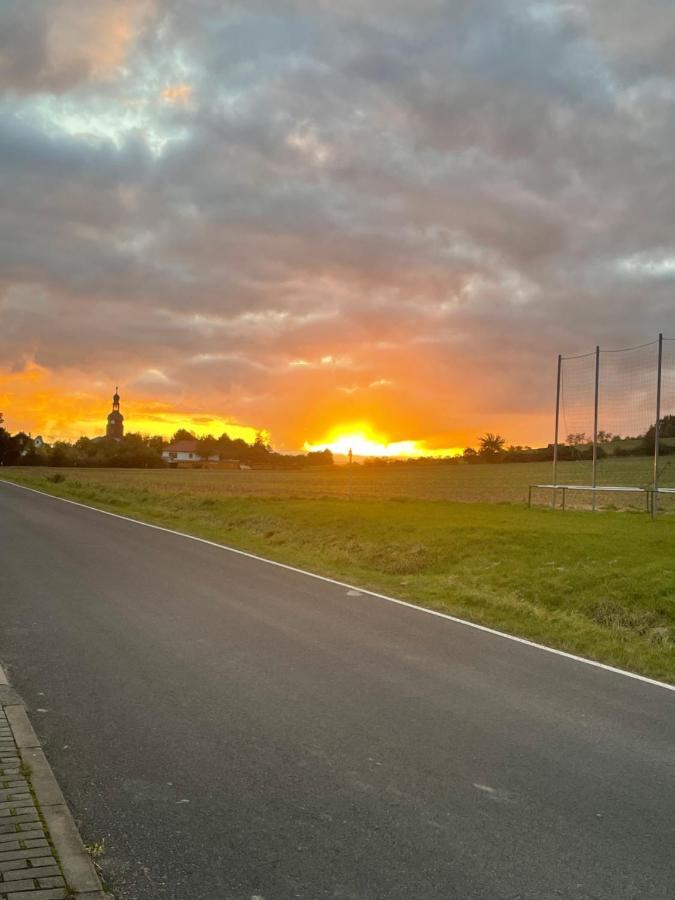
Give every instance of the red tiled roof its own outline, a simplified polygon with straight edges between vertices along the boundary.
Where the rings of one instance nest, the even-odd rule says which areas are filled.
[[[198,441],[194,440],[181,440],[169,445],[165,447],[165,451],[174,452],[184,452],[193,453],[197,452]]]

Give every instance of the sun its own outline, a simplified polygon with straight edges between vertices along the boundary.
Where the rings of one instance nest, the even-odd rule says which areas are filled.
[[[424,441],[406,440],[390,442],[385,435],[379,434],[369,425],[365,423],[354,424],[335,427],[329,434],[325,440],[316,442],[306,442],[304,446],[305,451],[320,451],[327,449],[339,456],[348,456],[351,451],[356,457],[385,457],[398,458],[454,455],[458,452],[458,448],[431,449],[426,446]]]
[[[350,449],[355,456],[403,456],[416,455],[416,441],[406,441],[390,443],[384,443],[368,436],[362,432],[342,434],[331,438],[327,441],[316,445],[305,445],[308,450],[322,450],[326,448],[339,455],[349,455]]]

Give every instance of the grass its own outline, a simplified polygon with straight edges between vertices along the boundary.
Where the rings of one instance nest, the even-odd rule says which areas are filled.
[[[346,471],[310,473],[119,470],[62,470],[64,481],[47,480],[54,470],[4,469],[3,477],[60,496],[215,540],[440,610],[675,684],[675,516],[665,515],[653,523],[645,513],[615,510],[594,514],[578,510],[562,513],[546,508],[528,510],[522,502],[535,465],[514,465],[380,470],[357,469],[353,476],[353,502],[345,502]],[[520,503],[456,502],[504,498]],[[633,460],[616,460],[626,474]]]
[[[145,491],[171,496],[180,491],[196,496],[253,496],[299,498],[347,498],[351,490],[352,499],[408,499],[474,502],[526,502],[529,484],[551,482],[551,463],[500,464],[498,465],[443,465],[372,467],[356,465],[350,474],[347,465],[296,471],[268,470],[233,471],[223,470],[182,470],[63,469],[37,470],[41,482],[47,474],[56,484],[63,476],[86,485],[93,484],[113,490],[133,490],[142,497]],[[647,458],[609,458],[599,461],[598,484],[649,486],[653,475],[653,462]],[[589,484],[591,479],[591,464],[587,461],[559,463],[559,480],[566,483]],[[644,499],[628,495],[601,495],[598,502],[628,508],[644,509]],[[675,457],[664,459],[665,468],[660,482],[665,486],[675,486]],[[590,497],[587,493],[575,492],[569,494],[568,503],[583,508],[590,506]],[[539,492],[537,500],[542,503],[550,503],[550,494]],[[14,469],[14,474],[29,477],[29,469]],[[13,477],[11,469],[0,470],[7,477]],[[675,497],[669,504],[675,510]],[[670,501],[661,499],[665,507]]]

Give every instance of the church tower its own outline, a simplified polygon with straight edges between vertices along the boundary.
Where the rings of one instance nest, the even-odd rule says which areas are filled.
[[[124,418],[120,411],[120,398],[117,386],[113,398],[112,410],[108,415],[107,420],[106,437],[110,440],[119,441],[123,439],[124,428],[123,426]]]

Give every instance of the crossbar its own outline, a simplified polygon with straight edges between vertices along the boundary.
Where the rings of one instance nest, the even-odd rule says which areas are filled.
[[[675,494],[675,488],[627,486],[601,486],[569,484],[538,483],[529,485],[528,496],[528,508],[532,507],[532,489],[544,489],[552,491],[553,505],[555,509],[555,497],[558,490],[562,492],[561,508],[564,512],[566,505],[566,491],[572,491],[590,492],[594,495],[599,492],[618,493],[635,493],[644,495],[648,512],[653,512],[657,494]]]
[[[623,487],[619,486],[604,486],[557,484],[534,484],[530,487],[553,489],[563,489],[567,490],[615,492],[654,492],[655,489],[630,486]]]

